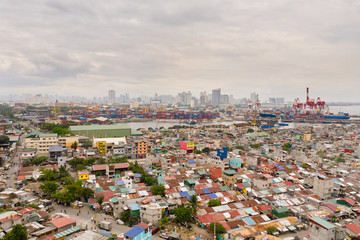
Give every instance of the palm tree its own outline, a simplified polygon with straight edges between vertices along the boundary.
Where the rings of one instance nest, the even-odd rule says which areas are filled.
[[[191,196],[189,200],[189,206],[191,209],[193,215],[197,215],[197,212],[199,208],[199,200],[198,202],[197,197],[195,194]]]

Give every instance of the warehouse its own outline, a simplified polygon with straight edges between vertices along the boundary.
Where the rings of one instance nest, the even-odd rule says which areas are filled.
[[[74,126],[70,126],[69,129],[73,134],[82,136],[86,136],[90,138],[105,138],[122,137],[126,137],[131,135],[131,128],[126,124],[119,124],[117,125],[96,125]]]

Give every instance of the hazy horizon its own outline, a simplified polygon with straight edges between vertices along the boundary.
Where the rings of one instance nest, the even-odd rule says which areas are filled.
[[[296,97],[304,101],[306,87],[310,87],[311,98],[320,97],[329,102],[360,102],[358,93],[360,69],[357,65],[360,59],[360,2],[355,0],[305,1],[276,0],[240,1],[230,0],[203,1],[105,1],[15,1],[5,0],[0,2],[0,29],[2,33],[0,44],[0,77],[2,85],[0,95],[36,93],[70,96],[98,97],[107,96],[108,90],[114,89],[117,95],[128,93],[133,96],[174,94],[189,90],[197,97],[202,90],[211,93],[211,89],[222,88],[222,93],[242,97],[249,97],[251,92],[257,92],[262,100],[272,97],[283,97],[290,102]]]

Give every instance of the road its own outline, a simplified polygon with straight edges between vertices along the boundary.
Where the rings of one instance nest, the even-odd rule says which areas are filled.
[[[115,220],[112,216],[96,211],[91,210],[87,205],[79,209],[75,209],[69,206],[59,205],[55,203],[54,205],[54,210],[51,214],[58,212],[62,212],[68,214],[71,218],[75,220],[78,226],[84,227],[88,229],[99,229],[97,226],[98,223],[104,220],[112,222],[112,228],[111,233],[117,234],[118,236],[123,234],[130,230],[131,228],[127,226],[123,225],[116,224]],[[153,235],[153,239],[160,240],[158,232],[156,235]],[[93,218],[96,222],[92,221]]]
[[[17,178],[21,165],[20,151],[21,147],[24,147],[25,142],[24,144],[26,134],[22,134],[20,137],[20,146],[18,146],[15,150],[11,159],[10,161],[5,164],[9,164],[10,166],[10,168],[4,172],[6,178],[6,182],[8,187],[15,188],[16,186]]]

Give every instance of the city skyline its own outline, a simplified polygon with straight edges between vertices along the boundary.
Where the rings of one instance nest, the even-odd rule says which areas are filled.
[[[166,2],[152,1],[95,2],[88,4],[84,1],[71,2],[61,1],[32,3],[21,1],[17,5],[12,1],[0,2],[2,39],[0,43],[0,77],[2,85],[0,95],[31,93],[74,95],[87,97],[107,95],[108,89],[121,90],[132,95],[175,94],[181,91],[190,91],[198,96],[205,89],[221,88],[223,92],[237,96],[247,96],[254,91],[265,98],[280,96],[290,99],[303,97],[305,88],[310,87],[312,95],[331,101],[360,101],[356,90],[360,87],[358,62],[360,49],[360,16],[358,12],[360,5],[357,1],[336,0],[331,2],[309,1],[294,2],[283,0],[266,1],[262,0],[256,2],[238,1],[222,1],[189,3],[181,1]]]

